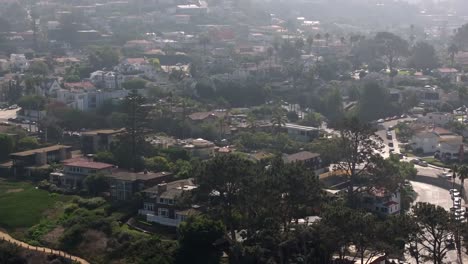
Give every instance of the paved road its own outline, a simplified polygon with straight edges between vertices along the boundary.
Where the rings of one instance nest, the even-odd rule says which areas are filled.
[[[49,248],[37,247],[28,244],[21,241],[15,239],[6,233],[0,231],[0,240],[8,242],[29,250],[40,252],[43,252],[47,254],[53,254],[65,257],[77,262],[81,264],[90,264],[89,262],[81,258],[74,256],[62,251],[50,249]]]
[[[12,118],[16,117],[16,112],[20,109],[15,109],[13,110],[0,110],[0,122],[6,121],[10,118]]]
[[[431,185],[423,183],[415,182],[411,182],[414,190],[418,195],[415,202],[426,202],[434,204],[442,207],[448,211],[452,205],[452,201],[449,193],[447,190]]]

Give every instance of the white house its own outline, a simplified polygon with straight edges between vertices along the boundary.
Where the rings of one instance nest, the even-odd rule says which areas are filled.
[[[157,71],[150,61],[145,58],[125,58],[117,67],[116,65],[115,69],[123,74],[137,74],[139,73],[152,80],[155,80],[157,77]]]
[[[0,72],[2,72],[9,71],[10,67],[10,64],[8,60],[4,59],[0,59]]]
[[[437,112],[432,112],[434,113],[429,113],[418,118],[417,121],[423,123],[438,126],[444,126],[446,125],[454,119],[453,114],[449,113]]]
[[[363,203],[364,207],[379,214],[388,215],[392,215],[399,214],[401,209],[401,196],[399,191],[391,193],[383,189],[372,189],[363,195]]]
[[[418,133],[417,133],[412,137],[411,142],[413,150],[422,150],[423,153],[434,153],[437,151],[438,141],[438,136],[434,133],[431,131],[423,131]]]
[[[423,131],[415,134],[412,138],[411,142],[414,150],[420,149],[424,153],[428,154],[431,153],[435,153],[435,156],[442,159],[452,159],[457,158],[460,148],[463,144],[463,137],[455,134],[445,129],[439,127],[435,127],[435,128]]]
[[[57,100],[62,102],[75,109],[83,111],[89,111],[98,108],[105,101],[111,99],[120,99],[126,97],[130,91],[121,89],[117,90],[100,90],[95,88],[91,83],[87,82],[83,82],[81,87],[77,86],[82,83],[72,83],[72,86],[69,82],[65,84],[66,89],[61,89],[57,91]]]
[[[20,71],[22,72],[28,69],[29,67],[29,63],[24,54],[11,54],[10,57],[10,67],[12,70],[13,71]]]
[[[310,142],[311,141],[319,136],[319,129],[314,127],[304,126],[299,125],[290,123],[286,123],[284,127],[285,127],[289,136],[294,139],[298,141],[306,142]]]
[[[112,71],[99,71],[101,70],[93,72],[90,74],[90,79],[93,84],[97,87],[103,88],[106,89],[117,89],[121,88],[121,85],[124,81],[124,76]]]

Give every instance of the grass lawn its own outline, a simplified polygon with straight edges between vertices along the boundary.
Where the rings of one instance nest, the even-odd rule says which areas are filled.
[[[437,159],[430,157],[425,157],[427,158],[423,158],[421,159],[425,161],[429,164],[440,167],[450,168],[451,166],[448,164],[444,163]]]
[[[5,180],[0,178],[0,226],[9,230],[17,228],[28,228],[40,222],[41,218],[43,218],[46,211],[50,209],[53,209],[56,202],[69,200],[69,198],[65,196],[57,194],[50,194],[49,192],[35,188],[31,183],[25,182],[16,182]]]

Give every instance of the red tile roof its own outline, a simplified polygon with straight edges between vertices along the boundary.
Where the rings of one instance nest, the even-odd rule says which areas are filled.
[[[132,64],[143,64],[147,61],[146,60],[145,58],[127,58],[126,61],[127,63]]]
[[[88,81],[83,81],[85,82],[80,82],[66,83],[63,85],[67,88],[78,88],[87,89],[91,89],[95,88],[94,84]]]
[[[389,206],[396,205],[399,203],[394,201],[390,201],[385,203],[384,202],[384,206],[388,207]]]

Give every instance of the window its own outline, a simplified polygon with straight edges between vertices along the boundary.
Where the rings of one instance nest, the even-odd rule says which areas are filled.
[[[160,204],[166,204],[166,200],[164,198],[160,198],[159,201]]]
[[[172,199],[167,199],[167,201],[169,205],[173,205],[174,204],[174,200]]]
[[[154,204],[150,203],[144,203],[144,210],[153,211],[154,211]]]
[[[158,208],[158,215],[165,218],[169,218],[169,213],[168,209],[164,208]]]

